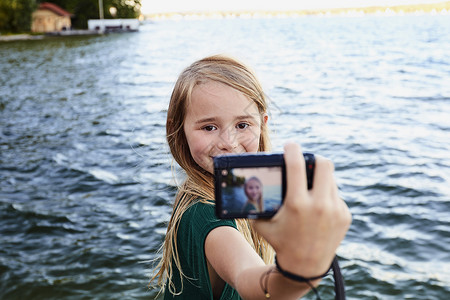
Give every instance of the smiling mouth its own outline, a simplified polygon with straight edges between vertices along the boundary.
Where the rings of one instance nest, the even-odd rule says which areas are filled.
[[[244,150],[241,151],[237,151],[223,152],[217,153],[213,155],[210,155],[211,158],[213,158],[217,156],[223,155],[227,155],[234,154],[234,155],[246,153],[248,152]]]

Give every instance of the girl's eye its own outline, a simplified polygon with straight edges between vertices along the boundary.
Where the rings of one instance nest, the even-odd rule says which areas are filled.
[[[249,127],[250,125],[247,123],[240,123],[235,126],[239,129],[245,129]]]
[[[202,128],[202,129],[206,131],[212,131],[218,129],[214,126],[212,125],[207,125]]]

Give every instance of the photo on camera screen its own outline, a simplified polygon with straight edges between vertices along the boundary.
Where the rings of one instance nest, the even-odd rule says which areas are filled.
[[[223,169],[220,171],[221,199],[220,214],[222,217],[247,218],[269,217],[275,214],[282,203],[282,166],[276,166],[274,167],[265,167],[233,168]]]

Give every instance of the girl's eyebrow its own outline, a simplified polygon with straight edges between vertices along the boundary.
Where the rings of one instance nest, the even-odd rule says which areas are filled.
[[[213,122],[217,119],[215,117],[211,117],[209,118],[204,118],[196,121],[195,123],[197,124],[206,123]]]
[[[240,120],[245,119],[255,119],[256,121],[257,117],[256,119],[255,116],[256,115],[249,114],[245,115],[238,116],[234,119]]]
[[[206,118],[200,119],[195,122],[197,124],[199,124],[213,122],[217,121],[218,118],[214,117],[208,117]],[[248,115],[242,115],[235,117],[235,120],[239,120],[252,119],[256,120],[255,116],[250,114],[246,114]]]

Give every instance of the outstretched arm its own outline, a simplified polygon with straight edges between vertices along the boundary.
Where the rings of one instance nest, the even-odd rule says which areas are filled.
[[[337,248],[345,236],[351,222],[351,216],[347,206],[339,197],[333,174],[334,170],[333,164],[325,158],[317,157],[313,190],[307,190],[306,181],[305,163],[301,154],[301,148],[295,144],[287,144],[285,148],[285,157],[287,172],[287,191],[285,201],[279,211],[272,219],[254,221],[253,225],[256,229],[275,249],[278,261],[284,270],[306,277],[314,277],[324,273],[328,270],[335,255]],[[264,274],[275,266],[266,266],[240,233],[233,228],[219,227],[210,232],[205,242],[205,251],[210,269],[210,277],[215,276],[217,282],[224,280],[237,289],[238,293],[245,299],[266,299],[261,284],[261,277],[268,276],[267,287],[272,299],[297,299],[309,291],[309,286],[304,283],[299,283],[286,278],[276,272],[266,275]],[[212,282],[213,290],[216,283]]]

